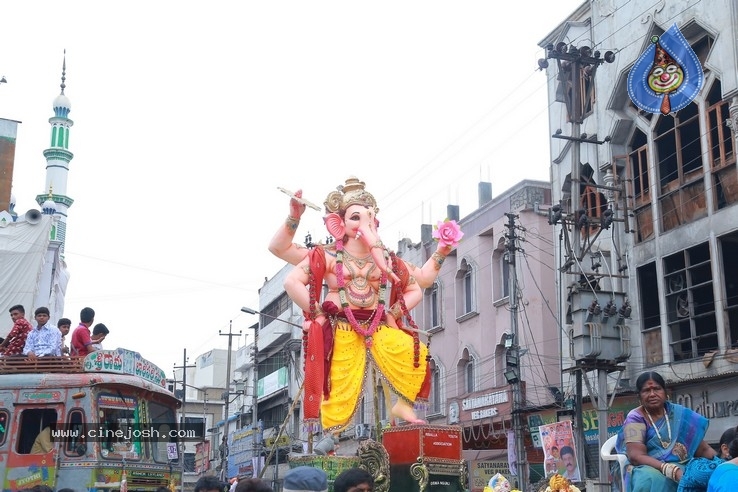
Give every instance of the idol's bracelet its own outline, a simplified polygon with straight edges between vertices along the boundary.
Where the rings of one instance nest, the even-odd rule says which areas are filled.
[[[396,319],[400,318],[402,314],[401,307],[399,303],[400,302],[395,302],[390,308],[387,313],[391,315]]]
[[[295,232],[300,222],[300,218],[296,218],[289,216],[285,219],[285,224],[288,230],[292,232]]]
[[[446,258],[446,257],[437,251],[433,253],[431,257],[436,264],[436,269],[440,269],[444,262]]]

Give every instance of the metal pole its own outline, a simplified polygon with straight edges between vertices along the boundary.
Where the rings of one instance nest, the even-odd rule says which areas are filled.
[[[254,466],[254,472],[253,476],[260,476],[260,463],[257,455],[258,449],[257,437],[258,431],[258,393],[258,358],[258,334],[261,323],[261,316],[259,322],[255,328],[253,348],[253,379],[252,414],[252,455]]]
[[[228,334],[220,333],[219,329],[219,335],[224,336],[228,336],[227,369],[224,397],[224,439],[223,443],[225,447],[225,451],[223,455],[221,473],[223,480],[228,480],[228,460],[229,456],[228,441],[228,432],[229,424],[228,420],[229,414],[229,406],[231,371],[232,341],[232,337],[241,335],[240,331],[236,334],[232,333],[232,319],[229,323],[229,330]]]
[[[183,430],[186,422],[186,392],[187,388],[186,379],[187,369],[191,367],[196,367],[196,365],[187,365],[188,361],[186,347],[183,351],[183,366],[174,366],[174,369],[182,369],[183,373],[182,378],[183,389],[181,410],[180,415],[180,429]],[[180,458],[181,462],[180,462],[182,477],[184,477],[185,468],[184,453],[184,443],[182,443],[181,448],[182,452]],[[175,384],[176,386],[176,379]]]
[[[518,487],[522,492],[526,492],[528,488],[528,466],[524,441],[522,420],[521,416],[522,408],[522,393],[521,389],[522,371],[522,364],[520,364],[520,347],[518,343],[518,331],[517,316],[518,304],[516,270],[516,255],[517,247],[515,227],[515,214],[507,213],[509,230],[508,251],[509,275],[509,290],[508,294],[511,317],[511,330],[513,337],[513,343],[510,349],[513,353],[517,362],[517,377],[512,385],[513,395],[513,427],[515,438],[515,450],[517,462],[517,473],[519,480]]]
[[[576,419],[575,417],[576,428],[574,433],[576,436],[575,443],[575,447],[577,455],[577,461],[580,471],[580,478],[586,479],[587,475],[585,455],[584,419],[582,410],[583,400],[583,374],[584,368],[579,368],[576,372],[576,380],[575,384],[576,390]]]
[[[275,464],[273,472],[273,475],[272,488],[276,490],[277,488],[278,471],[279,463],[279,448],[278,441],[279,443],[279,439],[278,437],[275,441],[276,452],[275,457]]]
[[[608,411],[607,388],[607,371],[603,369],[598,369],[598,396],[597,400],[598,406],[599,443],[605,443],[608,438]],[[609,467],[607,461],[599,459],[599,473],[600,491],[604,492],[610,489],[609,478]],[[584,480],[584,473],[582,477]]]
[[[187,366],[187,362],[186,347],[183,350],[183,372],[182,381],[183,385],[182,408],[180,422],[180,430],[184,430],[186,419],[186,393],[187,389],[186,382]],[[180,458],[181,462],[182,482],[184,479],[185,466],[184,453],[184,443],[182,449],[182,455]]]
[[[581,232],[577,224],[579,217],[578,211],[580,208],[580,182],[581,178],[580,167],[580,140],[574,140],[572,147],[571,194],[571,211],[574,215],[574,225],[572,228],[572,246],[574,255],[578,261],[581,250]],[[572,137],[579,138],[581,133],[580,125],[581,121],[581,110],[582,102],[580,89],[581,77],[581,66],[578,61],[574,61],[570,67],[571,73],[572,95],[570,103],[572,107],[570,111]],[[578,262],[572,267],[572,272],[579,272],[580,270]]]
[[[205,453],[206,449],[205,443],[206,443],[205,435],[205,431],[207,419],[206,417],[207,413],[207,393],[204,393],[203,402],[203,416],[202,414],[203,429],[202,444],[201,453],[202,459],[200,468],[201,472],[197,475],[204,475],[206,471],[205,460],[209,460],[210,452]]]

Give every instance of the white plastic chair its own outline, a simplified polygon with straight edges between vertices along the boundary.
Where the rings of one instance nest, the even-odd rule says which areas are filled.
[[[617,438],[617,434],[610,437],[603,445],[600,451],[600,456],[602,460],[609,461],[617,461],[619,465],[620,477],[620,483],[624,484],[625,467],[627,463],[627,457],[623,454],[615,453],[615,446]]]

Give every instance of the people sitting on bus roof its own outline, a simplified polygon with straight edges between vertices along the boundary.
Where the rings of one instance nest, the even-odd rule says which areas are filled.
[[[68,318],[60,318],[57,323],[57,327],[61,333],[62,337],[60,347],[60,351],[62,355],[68,355],[70,351],[69,347],[64,340],[69,333],[71,328],[71,320]]]
[[[25,310],[23,306],[19,304],[10,308],[9,313],[14,323],[13,327],[2,343],[0,343],[0,355],[9,356],[18,355],[22,353],[25,346],[26,338],[28,334],[33,328],[29,321],[25,319]]]
[[[102,323],[99,323],[94,326],[91,339],[94,343],[90,346],[93,351],[103,350],[102,342],[106,337],[109,333],[107,326]]]
[[[28,333],[23,353],[31,359],[38,357],[51,356],[61,356],[60,348],[61,344],[61,334],[60,330],[49,322],[50,314],[48,307],[40,307],[35,310],[34,315],[37,326]]]
[[[80,313],[80,324],[73,332],[71,340],[71,356],[85,356],[90,353],[95,351],[92,345],[98,342],[97,337],[91,337],[90,328],[94,322],[95,310],[89,307],[84,307]]]

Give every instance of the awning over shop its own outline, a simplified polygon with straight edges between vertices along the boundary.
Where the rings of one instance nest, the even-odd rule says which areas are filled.
[[[234,421],[240,417],[240,414],[235,414],[233,415],[228,417],[228,419],[227,419],[229,423]],[[222,427],[225,423],[224,419],[215,423],[213,430],[214,429],[218,427]],[[210,430],[212,429],[207,429]]]

